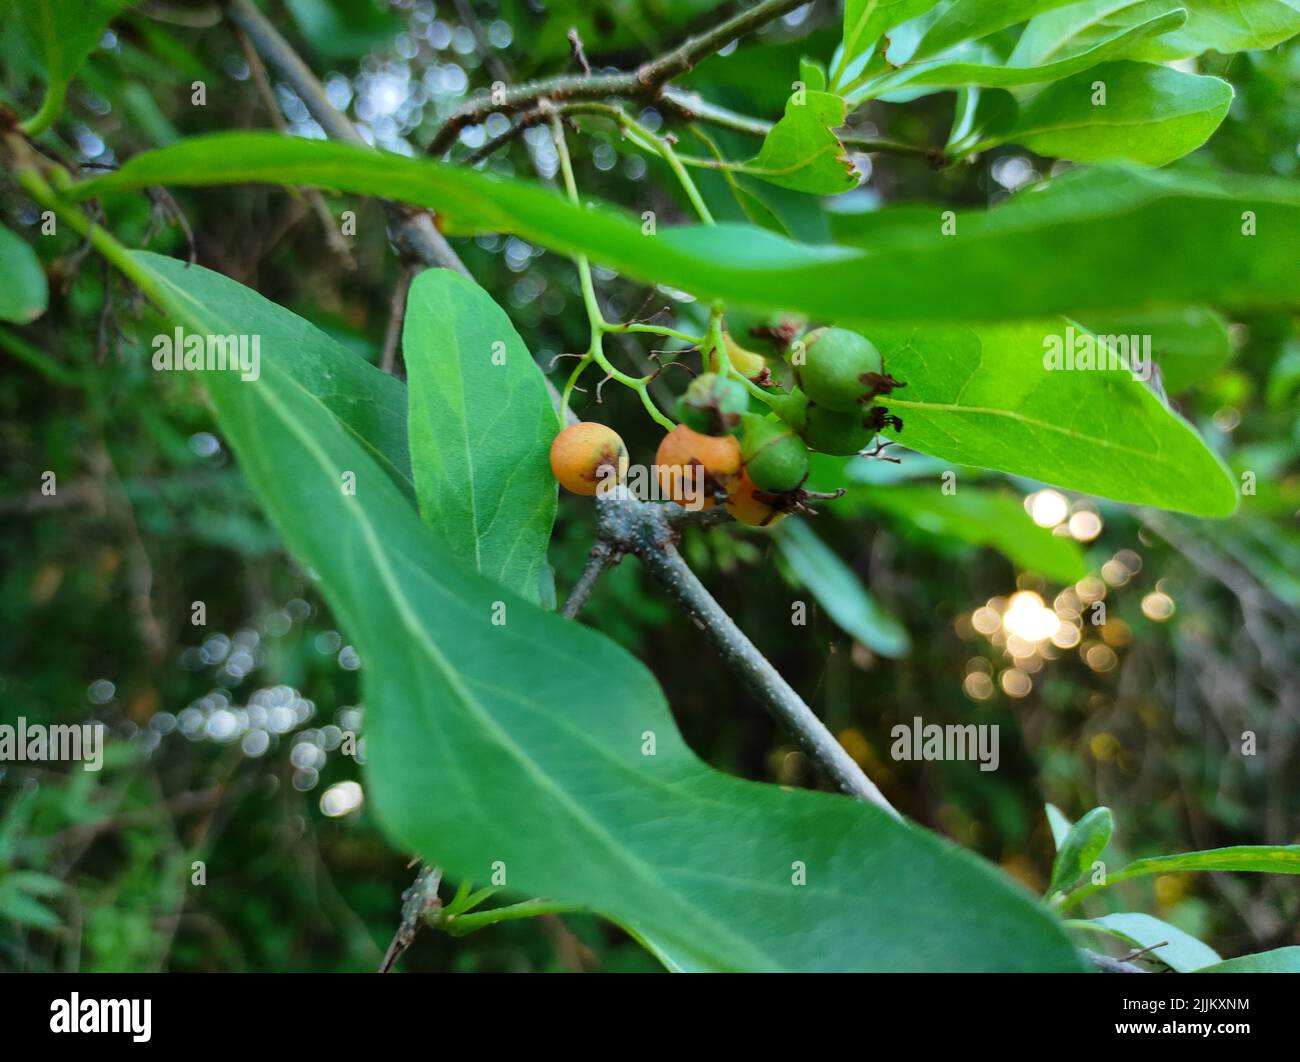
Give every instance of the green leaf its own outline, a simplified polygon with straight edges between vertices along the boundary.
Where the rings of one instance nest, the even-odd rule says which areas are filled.
[[[539,601],[540,579],[555,513],[557,488],[548,464],[549,445],[560,428],[540,370],[502,309],[474,282],[448,270],[432,269],[415,277],[408,296],[403,334],[403,350],[408,376],[411,460],[422,518],[461,556],[470,559],[477,570],[534,602]]]
[[[25,324],[39,317],[46,309],[48,302],[47,281],[39,259],[30,245],[7,227],[0,225],[0,320],[21,324]]]
[[[896,485],[887,490],[850,487],[842,502],[857,508],[864,507],[887,516],[895,523],[918,528],[925,534],[996,549],[1019,568],[1036,572],[1061,583],[1073,583],[1086,576],[1088,568],[1079,544],[1035,524],[1019,498],[974,486],[960,485],[953,494],[943,494],[937,485]]]
[[[816,195],[835,195],[858,187],[860,175],[833,129],[843,124],[846,116],[846,103],[841,97],[825,92],[806,90],[801,101],[799,93],[792,95],[786,106],[784,115],[768,133],[752,165],[759,169],[749,171],[772,184]]]
[[[139,155],[111,174],[78,183],[71,194],[83,198],[154,185],[215,185],[254,182],[331,187],[437,208],[444,224],[504,232],[566,254],[582,253],[629,276],[745,307],[800,310],[820,319],[850,318],[903,321],[982,320],[1208,301],[1220,306],[1289,305],[1300,300],[1300,271],[1295,270],[1293,248],[1300,236],[1300,194],[1293,183],[1240,179],[1224,182],[1149,171],[1106,172],[1079,170],[992,210],[955,213],[955,236],[946,235],[946,218],[932,207],[927,221],[913,208],[834,218],[848,247],[809,246],[745,225],[665,228],[644,236],[640,220],[609,208],[576,206],[538,185],[350,146],[264,134],[212,134]],[[1249,209],[1257,219],[1258,235],[1243,237],[1242,213]]]
[[[1221,962],[1221,958],[1215,950],[1198,939],[1173,925],[1143,913],[1126,912],[1111,914],[1090,920],[1082,925],[1099,926],[1114,933],[1137,948],[1150,949],[1147,956],[1157,959],[1177,972],[1192,972],[1210,964]]]
[[[873,651],[885,657],[897,658],[907,655],[911,646],[907,630],[895,617],[883,609],[857,576],[808,526],[798,519],[788,519],[774,527],[772,533],[785,560],[801,583],[809,590],[838,626]]]
[[[1251,49],[1270,48],[1300,32],[1300,5],[1294,0],[1140,0],[1130,3],[1118,3],[1114,0],[1083,0],[1036,16],[1028,23],[1011,56],[1012,63],[1039,63],[1089,47],[1095,40],[1121,27],[1147,20],[1157,14],[1182,8],[1189,13],[1185,26],[1135,46],[1127,57],[1161,62],[1191,57],[1212,49],[1227,54]]]
[[[594,631],[543,611],[478,574],[426,525],[356,435],[287,372],[294,362],[316,357],[311,347],[281,345],[264,339],[263,372],[256,382],[210,373],[207,382],[222,430],[250,483],[299,562],[316,573],[340,625],[359,648],[367,716],[367,795],[389,834],[458,877],[484,881],[497,867],[510,891],[588,907],[626,925],[674,969],[952,969],[1079,970],[1081,962],[1055,919],[982,861],[873,807],[841,796],[755,784],[707,768],[684,744],[652,675],[628,653]],[[157,273],[162,304],[193,332],[227,332],[248,326],[240,305],[197,301],[163,277],[188,287],[202,270],[171,267],[155,256],[137,252],[135,261]],[[339,490],[340,470],[356,472],[356,495]],[[494,623],[494,603],[505,600],[505,623]],[[793,886],[791,874],[802,867],[807,884]]]
[[[39,112],[23,125],[28,136],[35,136],[55,121],[61,112],[68,85],[100,39],[109,23],[131,0],[19,0],[20,13],[29,32],[45,59],[47,80],[46,94]]]
[[[1054,844],[1058,851],[1071,830],[1073,824],[1055,805],[1048,803],[1044,805],[1053,838]]]
[[[1229,471],[1186,422],[1167,407],[1146,384],[1124,369],[1049,369],[1047,360],[1054,345],[1069,343],[1069,325],[1061,320],[983,326],[881,327],[866,330],[884,357],[887,371],[908,385],[883,401],[905,421],[898,439],[913,449],[963,464],[985,467],[1124,502],[1152,505],[1202,516],[1229,516],[1238,506],[1237,486]]]
[[[58,878],[42,872],[26,870],[14,870],[3,876],[0,880],[5,887],[14,889],[33,896],[48,897],[60,895],[67,889],[66,883]]]
[[[799,78],[803,83],[806,89],[813,91],[824,92],[827,88],[827,73],[823,64],[811,57],[805,56],[800,58],[799,67]]]
[[[854,104],[905,87],[930,87],[953,88],[965,86],[1010,87],[1057,81],[1093,67],[1128,50],[1135,41],[1162,33],[1185,22],[1186,14],[1178,9],[1121,31],[1098,42],[1092,47],[1051,63],[1023,66],[982,64],[944,60],[923,64],[905,66],[872,82],[849,97]]]
[[[886,31],[934,7],[938,0],[845,0],[844,8],[842,44],[832,71],[831,82],[834,87],[842,86],[858,61],[864,57]]]
[[[0,920],[7,919],[32,928],[46,930],[55,930],[62,924],[58,915],[48,907],[25,893],[14,891],[0,892]]]
[[[936,55],[959,43],[980,39],[1000,30],[1026,21],[1048,10],[1064,6],[1070,0],[957,0],[945,9],[925,33],[912,57],[914,60]]]
[[[1300,973],[1300,947],[1289,946],[1224,961],[1200,969],[1194,972],[1207,973]]]
[[[206,305],[221,306],[223,320],[231,323],[230,333],[258,336],[264,368],[271,351],[291,351],[295,356],[280,356],[274,364],[298,389],[313,396],[408,499],[415,499],[407,437],[407,393],[402,382],[361,359],[313,325],[248,288],[217,273],[162,256],[149,254],[142,257],[150,269],[174,288],[180,311],[199,317]]]
[[[1232,356],[1232,346],[1226,320],[1208,307],[1190,306],[1183,308],[1130,313],[1121,315],[1088,314],[1082,321],[1097,336],[1150,336],[1153,355],[1160,370],[1160,379],[1166,393],[1176,395],[1214,375]]]
[[[1113,832],[1113,817],[1109,808],[1103,806],[1092,809],[1073,825],[1060,845],[1054,862],[1048,895],[1065,889],[1091,870],[1093,863],[1108,844]]]
[[[1234,95],[1231,85],[1220,78],[1193,74],[1152,64],[1115,60],[1053,83],[1025,104],[1011,130],[979,145],[977,151],[1002,143],[1014,142],[1043,155],[1089,163],[1128,162],[1160,167],[1191,152],[1205,142],[1223,120]],[[1093,102],[1100,99],[1104,87],[1105,103]]]
[[[1098,891],[1134,877],[1156,874],[1215,871],[1300,874],[1300,845],[1284,846],[1240,846],[1136,860],[1116,873],[1108,874],[1104,883],[1085,885],[1069,894],[1065,902],[1069,906]]]

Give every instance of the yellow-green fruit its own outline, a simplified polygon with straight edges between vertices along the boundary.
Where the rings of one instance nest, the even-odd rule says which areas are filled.
[[[550,462],[553,473],[562,486],[574,493],[589,496],[595,495],[599,490],[622,480],[627,473],[629,462],[627,449],[621,437],[607,426],[593,422],[580,422],[564,429],[555,438],[550,449]]]
[[[857,454],[870,444],[876,433],[867,416],[870,407],[862,407],[851,413],[837,412],[811,402],[802,392],[795,392],[785,402],[779,412],[781,416],[805,442],[812,449],[829,455],[846,456]]]
[[[838,412],[851,412],[878,392],[871,381],[883,374],[883,359],[873,344],[860,334],[842,328],[822,328],[810,333],[803,344],[792,349],[791,364],[799,386],[813,402]]]
[[[808,452],[805,444],[785,422],[756,414],[746,414],[742,420],[741,453],[746,472],[754,485],[761,491],[779,494],[793,490],[801,484],[808,474]]]
[[[768,368],[766,359],[760,354],[745,348],[734,341],[729,332],[724,330],[723,335],[724,344],[731,366],[748,379],[755,380],[762,379]]]
[[[748,410],[749,399],[744,387],[739,381],[722,377],[715,373],[705,373],[692,381],[677,405],[679,419],[692,430],[702,434],[718,436],[739,432],[742,415]]]

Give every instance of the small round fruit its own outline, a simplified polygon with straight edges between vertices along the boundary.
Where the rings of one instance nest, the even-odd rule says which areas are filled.
[[[760,380],[768,370],[766,359],[759,353],[746,349],[732,339],[730,333],[724,330],[723,335],[724,344],[731,365],[744,376],[752,380]]]
[[[793,490],[801,484],[808,474],[807,446],[783,421],[756,414],[746,414],[743,420],[741,452],[747,475],[758,489],[773,493],[782,493]]]
[[[658,447],[655,460],[656,472],[662,494],[667,499],[691,508],[712,508],[717,492],[729,492],[741,469],[740,444],[733,435],[712,436],[699,433],[684,425],[679,425],[665,436]]]
[[[692,430],[702,434],[716,436],[736,433],[739,429],[742,415],[748,410],[749,399],[743,385],[734,379],[727,379],[714,373],[706,373],[694,379],[678,402],[679,419]]]
[[[591,496],[597,494],[604,484],[620,482],[627,473],[629,463],[628,452],[622,439],[617,433],[605,425],[593,422],[581,422],[567,427],[556,436],[550,449],[550,462],[553,473],[560,484],[570,491],[582,495]]]
[[[851,412],[876,394],[870,382],[871,375],[878,377],[883,373],[883,360],[875,346],[861,334],[840,328],[823,328],[810,333],[801,348],[795,347],[790,359],[798,384],[813,402],[839,412]]]
[[[859,453],[870,444],[876,433],[869,420],[870,409],[863,408],[851,413],[836,412],[810,402],[800,391],[789,397],[779,412],[781,416],[805,442],[812,449],[822,453],[839,456],[849,456]]]
[[[784,518],[786,514],[779,496],[759,490],[748,476],[742,473],[725,502],[725,506],[729,514],[737,521],[750,526],[769,527]]]

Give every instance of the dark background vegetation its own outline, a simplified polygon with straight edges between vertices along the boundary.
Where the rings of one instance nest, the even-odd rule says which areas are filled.
[[[332,745],[360,716],[357,660],[307,575],[288,560],[215,431],[196,378],[154,374],[135,296],[67,235],[36,241],[52,279],[51,311],[7,340],[0,387],[0,711],[5,721],[105,721],[115,738],[104,771],[0,764],[0,969],[356,970],[375,968],[397,922],[399,895],[415,874],[362,807],[332,818],[321,798],[362,771]],[[1232,362],[1177,404],[1236,470],[1256,471],[1260,495],[1247,513],[1214,525],[1166,516],[1159,535],[1125,507],[1096,504],[1104,529],[1085,549],[1096,577],[1110,561],[1101,668],[1066,650],[1043,662],[1026,696],[1008,697],[996,680],[1009,663],[1002,649],[969,628],[971,610],[1026,585],[1054,597],[998,555],[834,510],[817,517],[818,530],[911,630],[913,653],[889,662],[857,645],[814,606],[807,627],[790,625],[790,602],[805,598],[760,533],[696,533],[685,550],[708,586],[907,815],[981,853],[1041,893],[1053,851],[1042,805],[1051,800],[1073,818],[1099,802],[1115,809],[1118,847],[1129,856],[1247,843],[1294,843],[1300,799],[1300,630],[1299,348],[1291,319],[1273,315],[1234,321]],[[213,7],[154,2],[118,18],[76,83],[56,132],[66,159],[107,166],[186,134],[284,124],[296,134],[319,135],[299,100],[271,79],[280,114],[270,114],[243,47]],[[200,263],[250,285],[379,361],[399,272],[378,203],[326,198],[327,212],[357,211],[357,234],[343,254],[311,198],[258,187],[177,193]],[[495,79],[458,4],[409,0],[384,10],[365,0],[271,0],[265,8],[379,146],[417,152],[463,95]],[[718,768],[787,785],[817,785],[809,765],[719,664],[696,631],[629,560],[602,581],[584,616],[652,666],[692,747]],[[711,2],[577,3],[474,3],[491,55],[517,80],[566,68],[568,26],[577,24],[595,64],[636,62],[711,14]],[[1280,874],[1149,878],[1115,889],[1120,901],[1201,934],[1227,956],[1300,942],[1297,885]],[[620,932],[591,917],[502,924],[461,940],[424,932],[403,962],[409,970],[655,969],[654,961]],[[1236,85],[1237,101],[1210,145],[1179,165],[1294,176],[1300,127],[1300,50],[1202,60]],[[544,367],[556,353],[584,349],[586,325],[572,264],[510,238],[456,241],[473,274],[506,309]],[[818,3],[691,75],[716,101],[775,117],[804,52],[827,59],[837,35],[834,6]],[[858,205],[915,201],[955,205],[989,204],[1051,165],[1012,149],[939,173],[920,160],[875,155]],[[583,191],[673,220],[686,216],[654,165],[605,136],[570,138]],[[888,729],[920,713],[929,721],[1002,724],[1002,769],[991,774],[965,763],[894,763]],[[873,104],[865,117],[899,140],[941,144],[952,101],[943,93],[904,108]],[[593,533],[590,504],[564,496],[551,555],[562,595],[578,575]],[[602,409],[580,394],[578,408],[620,428],[636,460],[648,462],[659,434],[633,395],[613,386]],[[40,100],[37,73],[7,24],[0,39],[6,103],[29,114]],[[126,239],[183,256],[187,243],[176,224],[155,229],[144,197],[113,220]],[[555,167],[544,135],[492,159],[491,167],[523,174]],[[792,193],[779,202],[802,239],[825,239],[824,219]],[[598,274],[612,313],[634,314],[653,293]],[[30,235],[37,212],[5,182],[3,218]],[[1147,618],[1140,604],[1159,585],[1177,609],[1164,623]],[[23,339],[49,352],[61,371],[30,366],[12,348]],[[736,214],[721,182],[703,182],[719,215]],[[1268,754],[1241,756],[1241,732],[1255,731]],[[193,859],[206,861],[207,885],[189,884]],[[194,600],[207,602],[207,627],[189,623]],[[40,495],[40,474],[57,473],[57,496]],[[193,81],[207,84],[207,106],[191,105]],[[490,129],[453,148],[463,158]]]

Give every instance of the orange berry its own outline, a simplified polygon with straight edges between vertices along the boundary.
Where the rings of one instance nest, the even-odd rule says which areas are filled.
[[[591,496],[596,494],[604,481],[621,481],[627,473],[629,462],[627,449],[621,437],[609,427],[595,422],[581,422],[567,427],[555,437],[550,450],[550,462],[553,473],[560,484],[570,491],[582,495]]]
[[[742,473],[726,500],[726,509],[736,521],[752,526],[769,527],[783,519],[786,514],[781,505],[781,496],[757,490],[747,473]]]
[[[741,469],[741,455],[738,441],[733,435],[711,436],[702,434],[680,424],[665,436],[658,447],[655,460],[661,491],[667,499],[689,507],[696,505],[707,510],[716,504],[714,494],[720,491],[729,492]]]

